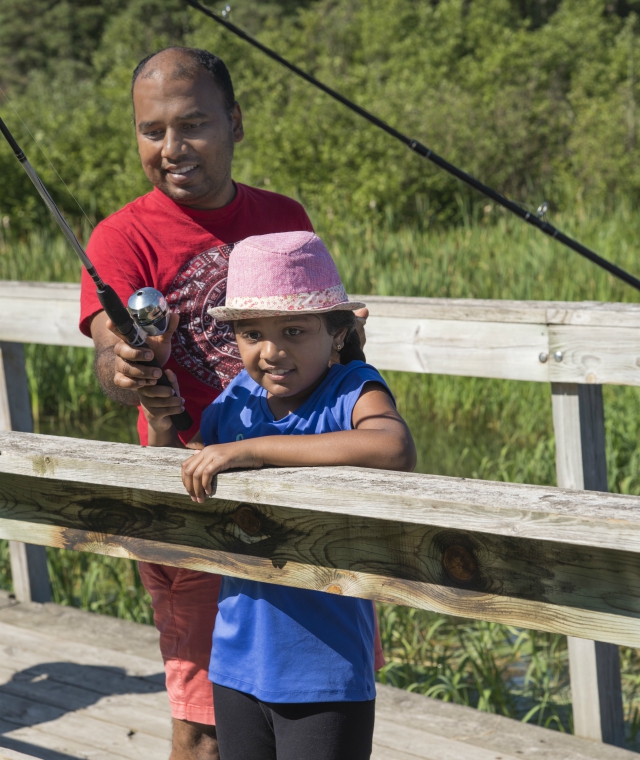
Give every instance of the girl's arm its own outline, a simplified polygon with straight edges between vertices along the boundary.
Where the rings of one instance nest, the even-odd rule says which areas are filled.
[[[233,468],[259,468],[266,465],[281,466],[354,466],[403,471],[412,471],[416,463],[415,446],[407,425],[398,413],[389,394],[380,383],[371,382],[366,384],[352,414],[353,430],[305,436],[294,435],[271,436],[209,446],[182,464],[182,475],[184,484],[194,501],[203,502],[206,495],[212,492],[212,479],[218,473]]]

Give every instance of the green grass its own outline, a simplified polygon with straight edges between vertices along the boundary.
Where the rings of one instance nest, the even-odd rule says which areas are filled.
[[[527,226],[489,208],[468,215],[466,225],[448,229],[395,228],[391,221],[357,228],[335,221],[319,229],[335,256],[349,292],[420,296],[563,300],[639,301],[639,294]],[[379,680],[428,695],[568,731],[573,727],[565,637],[454,618],[401,607],[379,606],[383,642],[388,661]],[[419,453],[419,472],[541,484],[555,484],[550,388],[543,384],[463,378],[385,373],[416,439]],[[134,442],[136,415],[105,400],[93,376],[91,351],[28,345],[27,365],[37,432]],[[56,601],[144,622],[151,621],[148,601],[133,563],[124,560],[49,550],[49,560]],[[629,203],[619,202],[607,210],[580,207],[551,220],[558,226],[637,275],[640,269],[634,249],[640,237],[640,216]],[[607,459],[610,489],[625,493],[640,493],[639,427],[640,423],[640,391],[634,388],[606,387],[604,391],[607,437]],[[77,281],[80,267],[59,237],[43,231],[22,240],[0,240],[0,279]],[[621,649],[629,746],[640,749],[640,660],[637,650]],[[10,587],[6,546],[0,546],[0,585]]]
[[[26,361],[34,420],[34,428],[37,433],[129,442],[135,441],[135,410],[125,409],[104,397],[93,372],[93,352],[89,349],[31,344],[26,346]],[[0,228],[0,280],[76,282],[80,279],[81,265],[63,238],[47,229],[38,231],[23,239],[14,239]],[[81,230],[76,233],[82,238]]]
[[[463,620],[408,608],[380,605],[381,633],[388,662],[378,676],[381,682],[452,702],[566,731],[571,729],[570,693],[568,676],[566,639],[562,636],[518,629],[498,624]]]

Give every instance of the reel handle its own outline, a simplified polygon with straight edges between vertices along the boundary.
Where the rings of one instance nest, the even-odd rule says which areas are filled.
[[[134,321],[117,294],[110,285],[104,284],[103,288],[97,288],[97,295],[106,314],[116,326],[129,345],[136,348],[150,348],[145,341],[146,334]],[[193,424],[192,418],[186,410],[171,416],[177,431],[185,431],[191,428]],[[163,370],[161,376],[156,384],[172,388],[171,383]],[[161,366],[155,358],[143,363],[162,370]]]

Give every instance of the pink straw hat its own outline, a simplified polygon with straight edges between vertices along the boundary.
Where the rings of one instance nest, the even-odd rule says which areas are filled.
[[[208,314],[219,321],[228,321],[267,316],[284,316],[293,312],[307,314],[320,313],[341,310],[355,310],[365,306],[360,302],[349,302],[333,259],[321,239],[313,233],[305,231],[297,231],[250,237],[236,244],[230,256],[225,305],[208,309]]]

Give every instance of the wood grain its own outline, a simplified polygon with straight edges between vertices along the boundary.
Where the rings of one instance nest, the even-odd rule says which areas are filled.
[[[640,327],[640,304],[626,303],[531,301],[402,297],[396,296],[350,295],[350,299],[366,301],[373,315],[396,318],[429,319],[448,319],[452,320],[539,324],[570,324],[586,326]],[[0,304],[7,305],[6,310],[0,309],[0,317],[16,305],[8,302],[35,302],[55,308],[55,303],[80,305],[80,285],[75,283],[61,283],[14,281],[0,281]]]
[[[395,757],[394,748],[401,745],[408,760],[473,760],[520,760],[519,756],[508,752],[493,750],[471,745],[453,738],[442,736],[430,736],[427,741],[423,730],[417,726],[400,726],[392,721],[379,721],[376,714],[376,738],[379,745],[386,748],[388,753],[387,757]]]
[[[0,342],[0,408],[5,404],[9,414],[0,409],[0,430],[5,431],[11,430],[21,432],[29,433],[33,432],[33,422],[29,390],[29,385],[26,367],[24,349],[22,343]]]
[[[6,356],[2,346],[9,345],[5,343],[0,343],[0,431],[8,431],[12,430],[11,411],[8,392],[7,374],[5,370],[5,364]]]
[[[159,693],[158,705],[153,703],[153,695],[127,695],[126,692],[118,694],[117,700],[101,699],[102,693],[96,693],[95,688],[87,688],[86,677],[84,683],[77,677],[78,683],[70,684],[65,682],[64,668],[38,667],[30,674],[32,678],[16,677],[16,671],[0,665],[0,694],[33,701],[68,712],[77,710],[86,715],[108,723],[125,726],[136,733],[143,733],[165,739],[171,740],[171,722],[167,716],[166,694]],[[68,668],[69,672],[78,671],[82,668]],[[126,689],[126,679],[121,687]],[[44,675],[34,683],[33,679]]]
[[[431,609],[459,615],[587,636],[595,633],[607,640],[640,641],[640,565],[635,554],[605,549],[571,546],[549,541],[536,541],[357,516],[323,514],[308,510],[215,499],[199,510],[188,498],[118,487],[90,486],[43,478],[4,474],[0,483],[0,537],[78,550],[122,556],[320,590]]]
[[[28,701],[77,711],[68,727],[77,733],[59,731],[56,721],[67,722],[66,713],[52,723],[37,723],[29,727],[0,720],[0,742],[24,753],[51,760],[74,757],[104,760],[130,755],[129,744],[146,744],[145,736],[166,737],[171,715],[157,672],[163,668],[156,644],[149,652],[150,659],[130,657],[112,648],[112,644],[150,638],[153,628],[92,613],[50,605],[16,605],[0,613],[0,650],[4,654],[0,670],[0,690]],[[515,756],[521,760],[633,760],[633,753],[565,734],[378,684],[377,691],[373,760],[458,760],[473,758],[500,760]],[[147,758],[167,757],[170,750],[169,742],[161,752],[156,744],[147,745]],[[91,746],[89,730],[95,727],[95,718],[103,723],[98,742]],[[112,727],[116,742],[103,750],[104,727]],[[141,678],[126,674],[148,672],[157,675]],[[85,715],[92,719],[89,724],[80,723]],[[12,756],[7,760],[24,760]]]
[[[33,430],[33,423],[23,344],[19,343],[0,342],[0,431],[17,431],[30,434]],[[16,598],[20,601],[33,601],[44,603],[51,601],[51,587],[49,578],[45,548],[12,541],[9,546],[12,581]]]
[[[46,603],[52,601],[52,594],[45,547],[17,541],[9,541],[12,583],[16,599],[23,602],[31,602]]]
[[[169,545],[147,539],[124,538],[14,521],[0,520],[0,536],[14,536],[57,547],[154,562],[201,571],[218,573],[284,585],[323,591],[338,587],[344,595],[353,596],[409,606],[457,616],[503,623],[511,625],[592,638],[640,648],[640,626],[637,619],[606,613],[596,613],[575,608],[517,599],[445,586],[408,581],[399,581],[370,573],[348,572],[289,562],[282,567],[275,566],[271,560],[210,550],[201,550],[175,544]]]
[[[549,350],[552,357],[559,351],[562,355],[562,361],[549,360],[549,379],[554,382],[589,384],[603,384],[640,385],[640,333],[637,329],[621,327],[616,328],[592,326],[587,330],[574,325],[549,327]]]
[[[63,283],[44,283],[0,282],[0,340],[27,343],[92,347],[94,342],[80,333],[78,326],[80,311],[80,285]]]
[[[373,316],[383,317],[438,320],[443,319],[476,322],[501,322],[515,324],[567,325],[640,328],[640,304],[592,302],[564,302],[464,299],[403,297],[392,296],[350,295],[351,299],[366,302]]]
[[[0,747],[0,760],[35,760],[36,756],[32,755],[28,755]]]
[[[87,744],[104,753],[103,757],[117,758],[122,757],[131,760],[146,760],[165,757],[169,742],[159,737],[140,732],[132,732],[128,725],[119,725],[102,720],[91,715],[86,710],[71,712],[66,712],[57,708],[13,695],[3,694],[0,690],[0,714],[3,720],[17,728],[24,727],[28,732],[32,727],[44,724],[47,734],[62,740],[82,743],[83,739]],[[11,731],[11,738],[22,738],[20,731]]]
[[[454,704],[437,699],[430,699],[407,691],[378,684],[376,704],[376,738],[388,747],[388,758],[395,758],[395,746],[404,750],[407,745],[402,741],[403,729],[423,728],[430,734],[495,751],[497,760],[513,754],[520,760],[637,760],[637,753],[579,738],[567,733],[554,731],[494,714],[484,713],[473,708]],[[392,734],[400,743],[385,739],[384,732],[390,722],[398,729]],[[462,751],[451,756],[440,756],[436,759],[466,760],[467,754]],[[419,752],[412,757],[429,757],[429,739],[425,737],[423,755]]]
[[[613,304],[590,302],[534,302],[354,296],[367,302],[371,313],[367,328],[367,356],[379,369],[517,380],[640,385],[640,304]],[[79,332],[79,284],[0,282],[0,340],[91,347],[93,343]],[[563,362],[555,362],[552,357],[557,350],[563,353]],[[549,357],[545,363],[539,360],[540,353]]]
[[[448,319],[415,319],[399,317],[390,318],[372,315],[367,322],[366,331],[367,337],[366,350],[367,360],[379,369],[424,373],[549,382],[549,362],[540,362],[540,354],[549,354],[548,328],[544,324],[509,324],[502,322],[452,320]]]
[[[552,386],[552,400],[554,427],[556,440],[556,467],[558,484],[565,487],[603,492],[608,490],[606,459],[604,411],[601,385],[554,384]],[[568,640],[574,723],[574,731],[579,736],[621,747],[625,746],[625,735],[619,651],[614,645],[596,641],[589,641],[569,636]]]
[[[470,531],[640,553],[640,497],[606,493],[580,492],[558,488],[343,467],[327,468],[279,468],[225,473],[217,479],[215,499],[296,508],[301,504],[315,512],[367,517],[446,528],[463,527]],[[53,436],[0,433],[0,473],[22,475],[96,485],[116,486],[176,495],[186,498],[180,475],[180,464],[191,453],[175,449],[153,449],[123,444],[89,441]],[[209,509],[208,502],[200,508]]]

